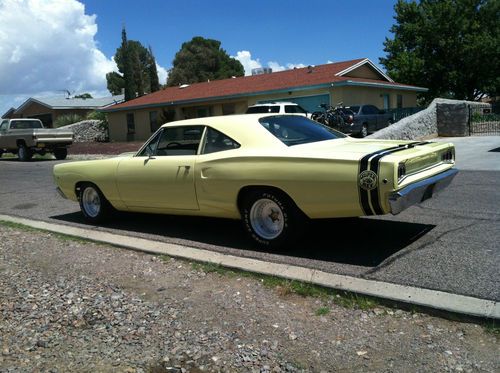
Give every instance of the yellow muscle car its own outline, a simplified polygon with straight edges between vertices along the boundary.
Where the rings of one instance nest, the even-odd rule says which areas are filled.
[[[257,114],[191,119],[164,124],[136,154],[124,154],[115,158],[59,164],[54,167],[54,178],[61,195],[79,203],[84,217],[93,224],[103,221],[113,210],[220,217],[242,220],[250,236],[261,245],[280,246],[294,238],[306,219],[392,214],[397,214],[406,208],[427,199],[449,184],[458,171],[454,168],[454,146],[450,144],[412,141],[354,139],[302,116]]]

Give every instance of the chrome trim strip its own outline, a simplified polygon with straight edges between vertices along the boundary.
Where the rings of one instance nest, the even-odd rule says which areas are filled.
[[[421,202],[426,199],[431,197],[436,193],[446,188],[459,171],[456,169],[450,169],[434,176],[409,185],[402,189],[389,195],[388,200],[391,209],[391,213],[394,215],[401,213],[400,212],[413,205]]]

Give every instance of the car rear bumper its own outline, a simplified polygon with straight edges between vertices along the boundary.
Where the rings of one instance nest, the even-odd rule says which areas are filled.
[[[398,191],[391,194],[388,201],[393,215],[399,214],[400,212],[413,205],[424,201],[432,197],[436,193],[446,188],[459,171],[456,169],[450,169],[427,179],[414,183]]]

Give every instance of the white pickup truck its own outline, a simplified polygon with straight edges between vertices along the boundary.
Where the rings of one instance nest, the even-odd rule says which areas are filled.
[[[61,160],[67,158],[67,148],[73,143],[73,132],[68,130],[50,129],[44,128],[42,122],[37,119],[17,118],[19,119],[3,119],[0,123],[0,158],[4,152],[14,153],[18,155],[19,160],[28,162],[35,153],[43,155],[47,153],[53,153],[56,159]]]

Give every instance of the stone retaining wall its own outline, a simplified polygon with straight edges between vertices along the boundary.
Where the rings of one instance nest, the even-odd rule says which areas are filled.
[[[367,138],[380,139],[391,139],[414,140],[427,137],[440,136],[468,136],[469,106],[484,106],[488,104],[477,102],[457,100],[452,100],[439,98],[433,100],[428,108],[405,118],[392,125],[372,134]]]
[[[74,134],[74,142],[103,142],[108,141],[108,134],[106,128],[102,125],[102,121],[98,120],[83,120],[83,121],[64,126],[59,128],[72,130]]]

